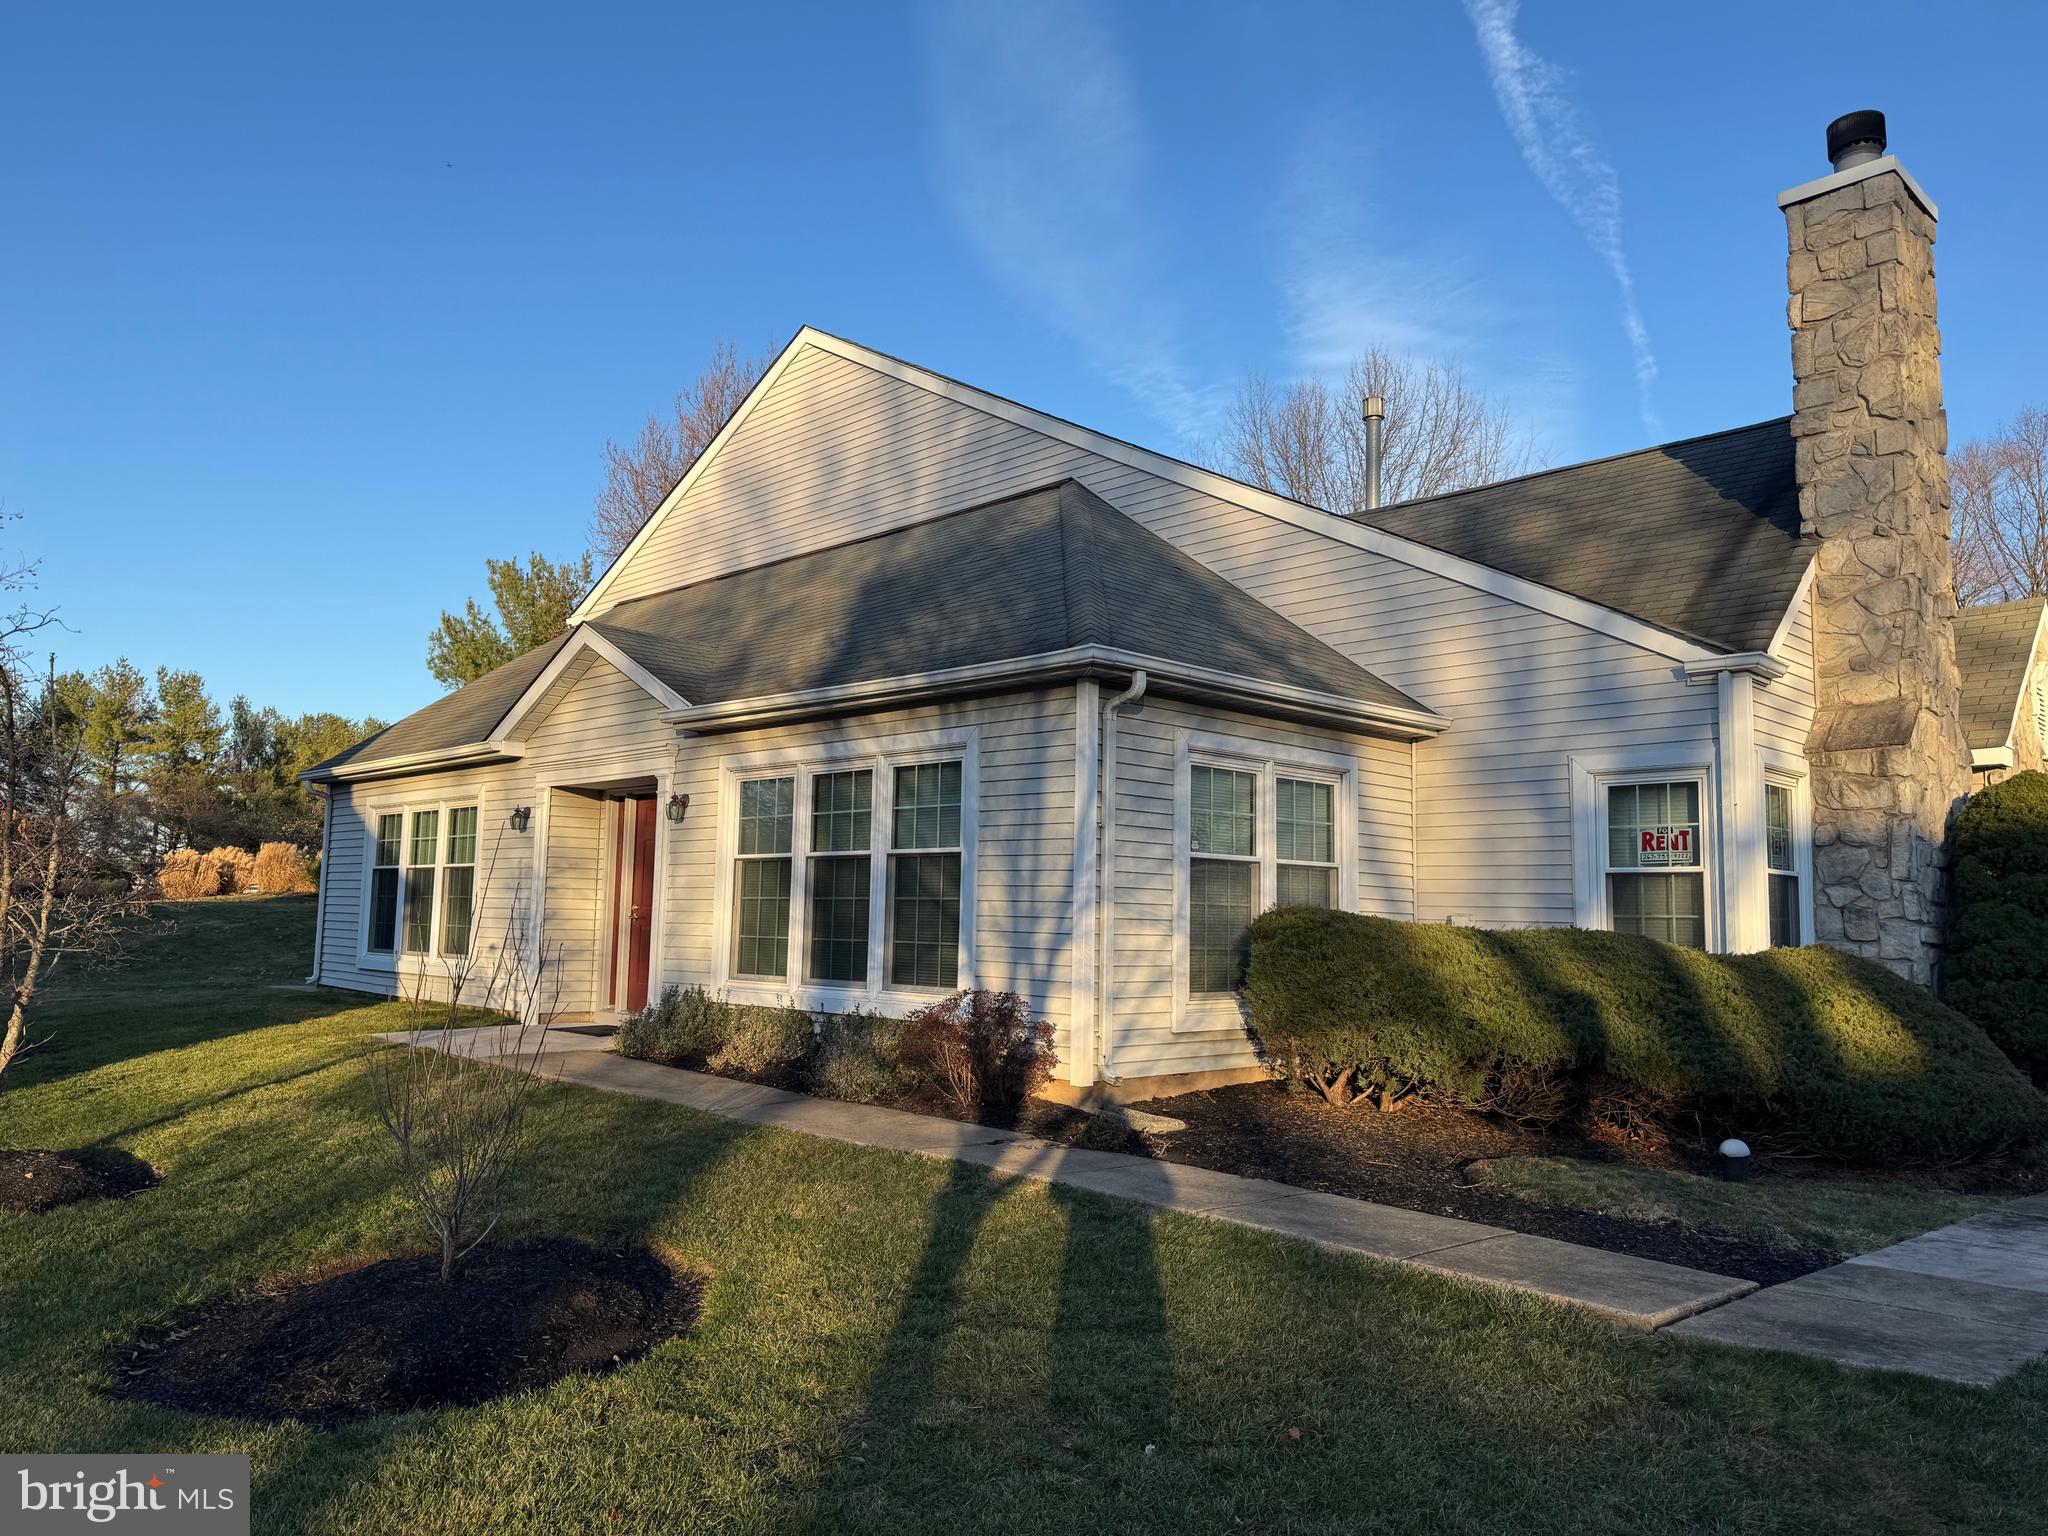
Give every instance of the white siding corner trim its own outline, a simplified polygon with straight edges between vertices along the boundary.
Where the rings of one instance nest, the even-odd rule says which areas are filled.
[[[1189,769],[1198,762],[1254,773],[1257,777],[1254,843],[1259,868],[1256,907],[1262,913],[1276,905],[1278,878],[1275,840],[1267,833],[1274,816],[1276,779],[1284,775],[1328,783],[1334,787],[1335,841],[1338,875],[1337,910],[1358,911],[1358,763],[1355,757],[1278,743],[1267,753],[1248,754],[1244,738],[1176,728],[1174,739],[1173,835],[1173,1028],[1175,1032],[1224,1032],[1241,1038],[1245,1029],[1244,1009],[1237,995],[1195,998],[1190,991],[1190,871],[1192,816]]]

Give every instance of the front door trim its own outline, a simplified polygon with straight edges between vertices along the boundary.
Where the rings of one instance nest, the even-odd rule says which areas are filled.
[[[653,861],[654,869],[649,964],[650,996],[659,992],[663,975],[670,840],[673,829],[663,810],[675,788],[676,764],[674,752],[666,749],[622,756],[574,760],[535,767],[535,811],[533,823],[533,886],[526,903],[533,924],[527,939],[530,962],[537,963],[547,927],[546,893],[553,790],[578,790],[601,795],[618,791],[625,783],[652,781],[656,808]],[[588,998],[561,997],[556,1006],[561,1013],[588,1011],[593,1019],[603,1014],[607,966],[602,963],[593,966]],[[605,920],[606,874],[600,878],[594,925]],[[603,936],[594,933],[595,960],[604,960]]]

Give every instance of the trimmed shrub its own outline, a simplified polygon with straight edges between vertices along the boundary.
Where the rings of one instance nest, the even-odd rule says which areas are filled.
[[[2038,1083],[2048,1084],[2048,774],[2029,770],[1975,793],[1957,816],[1952,835],[1952,916],[1944,973],[1944,999],[1972,1019]]]
[[[695,985],[685,989],[672,984],[666,987],[655,1004],[621,1018],[617,1045],[622,1054],[667,1065],[688,1061],[704,1061],[721,1047],[732,1030],[734,1007]]]
[[[1247,993],[1254,1036],[1276,1069],[1327,1091],[1430,1089],[1455,1104],[1488,1109],[1497,1094],[1541,1104],[1545,1080],[1560,1087],[1557,1105],[1581,1110],[1597,1095],[1607,1116],[1694,1117],[1715,1131],[1778,1131],[1827,1156],[1866,1161],[1949,1159],[2032,1140],[2048,1129],[2048,1105],[1970,1020],[1884,968],[1819,947],[1722,957],[1625,935],[1562,929],[1503,931],[1408,923],[1312,909],[1276,909],[1255,922]]]
[[[284,842],[267,842],[260,845],[254,857],[252,874],[253,888],[269,894],[309,893],[317,889],[307,854],[294,845]]]
[[[904,1022],[899,1059],[905,1070],[933,1079],[957,1108],[970,1116],[981,1110],[1015,1111],[1028,1094],[1048,1081],[1057,1062],[1052,1047],[1052,1025],[1032,1018],[1022,999],[1012,992],[963,991],[916,1011]]]
[[[871,1102],[888,1096],[905,1085],[906,1075],[898,1063],[904,1028],[903,1021],[857,1007],[845,1013],[824,1015],[819,1018],[817,1048],[808,1068],[812,1090],[825,1096],[857,1102]]]
[[[709,1064],[715,1069],[751,1076],[769,1075],[801,1068],[817,1047],[817,1033],[810,1011],[790,1005],[720,1005],[730,1010],[726,1035],[709,1054]]]

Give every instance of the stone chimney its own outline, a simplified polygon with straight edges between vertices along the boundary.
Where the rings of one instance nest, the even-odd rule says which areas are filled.
[[[1945,926],[1945,840],[1951,812],[1969,788],[1969,757],[1959,720],[1946,446],[1933,266],[1936,207],[1886,148],[1883,115],[1861,111],[1837,120],[1827,131],[1833,173],[1780,195],[1788,226],[1796,468],[1803,533],[1820,538],[1814,594],[1817,714],[1808,745],[1814,809],[1817,938],[1882,962],[1925,985],[1934,981]]]

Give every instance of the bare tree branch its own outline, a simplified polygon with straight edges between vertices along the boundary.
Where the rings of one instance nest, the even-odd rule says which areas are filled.
[[[1282,386],[1259,374],[1242,383],[1228,410],[1218,467],[1257,486],[1340,514],[1357,515],[1367,510],[1363,401],[1376,393],[1386,400],[1380,502],[1387,504],[1484,484],[1524,472],[1534,464],[1534,447],[1505,406],[1482,393],[1456,365],[1414,362],[1375,346],[1357,359],[1336,387],[1312,378]]]
[[[1990,438],[1971,441],[1949,455],[1953,531],[1952,550],[1958,599],[1965,604],[2004,601],[2048,594],[2048,410],[2033,406],[2020,411],[2006,427]]]

